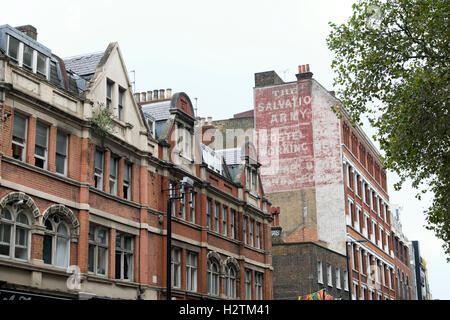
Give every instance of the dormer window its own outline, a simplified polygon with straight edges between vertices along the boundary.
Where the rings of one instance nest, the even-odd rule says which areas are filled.
[[[40,75],[46,76],[47,64],[46,60],[46,56],[38,52],[37,55],[37,73],[42,74]]]
[[[33,69],[33,49],[30,47],[26,45],[24,45],[23,54],[23,66],[31,70]]]
[[[19,50],[20,42],[16,39],[13,37],[9,36],[8,52],[8,56],[14,60],[14,61],[19,62]]]
[[[147,122],[150,133],[151,133],[152,137],[155,137],[155,130],[154,121],[152,119],[148,118],[147,117]]]
[[[27,45],[19,40],[9,35],[8,36],[8,40],[7,51],[8,55],[13,61],[17,63],[19,67],[23,67],[34,73],[41,75],[47,79],[49,79],[49,75],[48,73],[50,60],[49,57],[36,50],[31,46]]]
[[[248,190],[252,193],[257,194],[257,170],[249,167],[247,170],[247,186]]]
[[[180,126],[177,127],[178,134],[177,143],[180,149],[180,154],[184,157],[188,159],[191,159],[192,134],[189,130]]]

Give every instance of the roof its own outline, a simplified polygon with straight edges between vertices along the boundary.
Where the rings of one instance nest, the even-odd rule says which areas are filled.
[[[169,118],[171,101],[169,100],[165,101],[157,102],[145,105],[141,105],[143,113],[147,115],[150,115],[153,119],[155,121],[165,120]]]
[[[65,64],[66,70],[70,71],[81,76],[87,76],[91,75],[95,73],[96,68],[104,54],[104,50],[100,52],[92,53],[81,55],[65,58],[63,59]]]
[[[240,164],[242,159],[241,158],[241,148],[231,148],[229,149],[215,150],[215,152],[223,157],[227,165],[233,165]]]

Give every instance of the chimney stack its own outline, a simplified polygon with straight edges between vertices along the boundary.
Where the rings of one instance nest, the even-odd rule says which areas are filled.
[[[25,26],[20,26],[16,27],[16,29],[28,36],[34,40],[37,40],[37,29],[31,25],[23,25]]]
[[[314,73],[310,72],[310,68],[309,64],[305,64],[307,65],[299,65],[298,68],[299,73],[297,75],[296,73],[297,80],[301,80],[310,79],[312,78],[313,74]]]

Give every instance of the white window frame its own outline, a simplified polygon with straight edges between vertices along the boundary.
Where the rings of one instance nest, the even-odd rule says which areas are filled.
[[[132,165],[132,164],[126,161],[124,161],[124,167],[123,186],[123,197],[128,200],[131,200],[131,186],[132,178],[131,180],[132,174],[132,169],[131,171]],[[128,174],[128,180],[126,180],[126,177],[125,172],[129,173]]]
[[[253,229],[254,223],[254,219],[250,218],[249,221],[249,232],[250,242],[250,246],[254,247],[254,233]]]
[[[219,296],[220,274],[219,264],[215,261],[210,259],[207,263],[207,293],[210,295],[215,296]],[[213,266],[215,266],[216,270],[213,270]]]
[[[218,233],[219,233],[220,223],[220,206],[219,202],[215,202],[214,209],[214,231]]]
[[[209,198],[207,198],[207,206],[206,210],[207,222],[207,227],[210,231],[211,230],[212,218],[212,200]]]
[[[59,215],[55,214],[47,218],[43,225],[47,222],[51,224],[53,230],[49,230],[46,228],[44,235],[45,236],[51,237],[51,260],[49,264],[44,261],[44,263],[52,265],[56,267],[63,268],[68,268],[70,261],[70,227]],[[57,265],[57,257],[59,253],[58,248],[58,238],[61,238],[66,241],[66,260],[64,265]],[[68,235],[64,235],[58,232],[58,228],[60,224],[64,225],[68,232]]]
[[[114,85],[115,83],[111,80],[107,78],[106,81],[106,92],[105,96],[106,102],[106,108],[108,108],[108,110],[112,111],[113,103],[113,99]],[[111,95],[108,95],[108,91],[110,91],[109,94]]]
[[[110,160],[109,177],[109,190],[110,194],[117,196],[117,182],[118,170],[119,158],[114,155],[111,152],[110,156]],[[112,169],[114,163],[114,173]]]
[[[228,208],[224,206],[222,206],[222,234],[225,236],[229,235],[228,234],[227,228],[228,226]]]
[[[50,58],[42,53],[27,45],[15,37],[8,34],[7,41],[7,48],[6,50],[8,57],[18,64],[19,67],[24,67],[35,74],[39,74],[43,76],[49,81],[49,68]],[[11,56],[9,52],[10,48],[10,39],[13,38],[18,42],[17,57]],[[24,55],[25,47],[30,48],[31,52],[31,65],[24,65]],[[38,56],[43,56],[45,63],[45,70],[43,71],[38,69]]]
[[[248,244],[247,230],[247,226],[248,218],[249,217],[245,216],[243,218],[243,232],[244,244]]]
[[[9,246],[9,255],[0,255],[0,257],[4,257],[9,258],[16,260],[23,261],[30,261],[31,243],[31,226],[32,220],[26,210],[20,208],[13,204],[12,206],[10,205],[5,206],[0,212],[0,226],[5,225],[10,226],[10,232],[9,243],[2,241],[5,239],[0,239],[0,243],[5,246],[5,244]],[[25,230],[26,239],[25,241],[25,245],[21,245],[17,244],[16,234],[18,228]],[[26,259],[16,257],[16,248],[26,249]],[[28,220],[28,224],[25,224],[17,222],[17,218],[22,212]],[[2,210],[7,210],[11,216],[11,220],[3,218]]]
[[[343,274],[344,280],[344,291],[349,291],[348,275],[348,270],[344,270]]]
[[[68,157],[68,152],[69,136],[68,134],[61,132],[58,129],[57,134],[56,141],[55,160],[55,172],[61,174],[65,176],[67,175],[68,165],[67,167]],[[58,136],[63,136],[65,143],[65,154],[62,154],[58,152]],[[63,172],[58,172],[56,168],[56,158],[59,156],[64,158],[64,168]]]
[[[327,264],[327,285],[333,287],[332,276],[332,268],[331,264]]]
[[[259,272],[255,272],[255,300],[262,300],[263,298],[263,274]]]
[[[48,154],[49,134],[49,126],[38,122],[36,124],[36,132],[34,157],[43,161],[43,164],[42,169],[46,170],[48,167]],[[45,138],[46,143],[44,147],[44,145],[39,145],[37,142],[38,127],[44,128],[46,134]],[[36,152],[36,148],[42,148],[44,151],[44,156],[38,155]],[[36,165],[36,160],[35,161],[35,167]]]
[[[22,149],[21,155],[19,160],[24,162],[26,159],[27,136],[28,134],[28,117],[25,116],[17,113],[14,113],[14,120],[18,117],[23,119],[24,121],[25,119],[24,126],[24,135],[23,142],[16,141],[18,140],[16,139],[21,139],[22,141],[22,137],[14,136],[14,128],[15,124],[13,120],[13,123],[12,144],[17,146]]]
[[[261,247],[261,238],[260,234],[261,224],[260,222],[256,222],[256,248],[260,249]]]
[[[134,237],[135,236],[120,232],[116,232],[115,255],[116,260],[120,255],[120,271],[117,268],[117,260],[116,262],[115,279],[132,282],[134,277]],[[129,260],[128,273],[127,277],[125,276],[124,263],[128,256]],[[126,239],[130,241],[130,248],[125,248],[125,243]],[[118,247],[118,238],[120,243]],[[120,274],[118,277],[118,270]]]
[[[179,248],[172,248],[171,261],[171,280],[172,288],[181,288],[181,249]]]
[[[335,267],[335,271],[336,283],[336,287],[337,289],[341,289],[341,276],[340,271],[342,270],[338,267]]]
[[[230,208],[230,237],[233,239],[237,238],[236,237],[235,227],[236,215],[236,211],[234,209]]]
[[[252,272],[250,269],[246,269],[245,272],[245,277],[244,281],[245,289],[245,299],[247,300],[251,300],[252,298]]]
[[[124,121],[124,114],[125,116],[124,107],[124,102],[126,94],[126,89],[125,89],[120,86],[118,86],[118,118],[120,121]]]
[[[197,292],[197,281],[198,261],[198,254],[195,252],[190,251],[186,251],[186,290],[192,292]]]
[[[323,284],[323,267],[322,262],[323,261],[319,260],[317,262],[317,279],[318,283]]]
[[[95,150],[94,157],[94,187],[95,187],[99,190],[103,190],[103,183],[104,163],[104,152],[99,150]],[[100,166],[102,167],[96,167],[96,162],[97,154],[99,154],[101,156],[100,161]],[[97,186],[95,186],[95,179],[97,182]]]
[[[236,279],[237,273],[234,267],[230,265],[227,265],[225,269],[224,290],[225,296],[229,299],[235,299],[236,297]]]
[[[93,234],[93,239],[89,238],[89,246],[92,246],[94,250],[93,265],[93,271],[88,271],[88,273],[108,277],[109,244],[109,230],[105,227],[100,225],[92,224],[89,227],[89,234]],[[104,250],[105,260],[105,266],[104,264],[105,273],[99,272],[99,267],[98,263],[99,259],[99,251],[100,249]],[[100,242],[98,238],[99,231],[105,231],[105,243]],[[88,255],[88,270],[89,268],[89,253]]]
[[[190,222],[195,223],[196,223],[196,214],[195,210],[196,204],[196,193],[195,191],[191,189],[189,193],[189,198],[190,216]]]

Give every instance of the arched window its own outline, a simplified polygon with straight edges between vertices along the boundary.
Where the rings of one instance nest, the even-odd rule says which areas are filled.
[[[43,247],[43,257],[44,263],[54,265],[58,267],[66,268],[69,264],[70,254],[70,235],[69,228],[65,222],[57,215],[55,214],[45,220],[44,224],[46,229],[45,231]]]
[[[226,267],[225,276],[225,293],[226,297],[232,299],[236,298],[236,272],[233,266],[228,266]]]
[[[207,264],[207,290],[208,294],[213,295],[219,295],[219,267],[216,261],[209,260]]]
[[[14,204],[12,206],[8,205],[1,209],[0,222],[0,256],[4,256],[11,257],[23,260],[29,260],[30,236],[30,232],[31,228],[30,224],[30,220],[25,212],[20,205]]]

